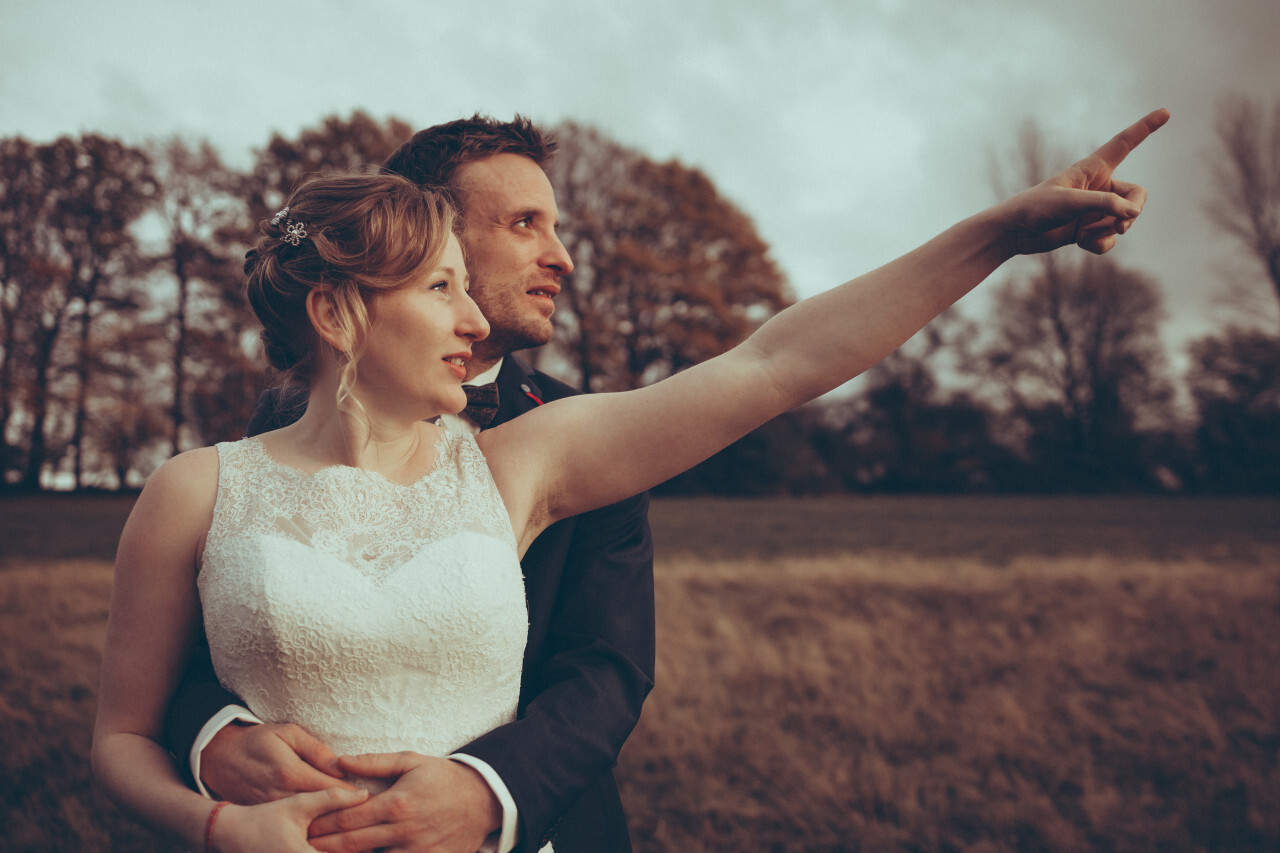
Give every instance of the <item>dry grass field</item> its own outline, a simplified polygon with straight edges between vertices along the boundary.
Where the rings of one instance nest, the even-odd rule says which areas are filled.
[[[620,775],[638,851],[1273,851],[1280,848],[1280,500],[876,497],[793,501],[666,500],[654,505],[659,616],[658,685],[621,759]],[[91,787],[86,760],[110,578],[109,549],[129,504],[106,497],[0,500],[0,848],[17,851],[169,850],[119,814]]]

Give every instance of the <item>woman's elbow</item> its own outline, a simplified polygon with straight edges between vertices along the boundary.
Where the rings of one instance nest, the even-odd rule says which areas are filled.
[[[105,787],[104,782],[108,778],[109,760],[107,755],[108,751],[105,747],[104,738],[95,730],[90,750],[90,770],[95,782],[101,787]]]
[[[97,784],[109,792],[112,790],[111,781],[122,771],[127,773],[129,768],[122,766],[122,740],[128,737],[124,733],[109,731],[100,725],[94,729],[90,750],[90,767],[92,775]]]

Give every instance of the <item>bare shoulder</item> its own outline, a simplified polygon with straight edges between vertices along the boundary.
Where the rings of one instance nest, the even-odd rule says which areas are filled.
[[[184,492],[190,494],[210,490],[216,493],[219,468],[219,455],[216,447],[211,446],[184,452],[166,461],[149,478],[144,491],[152,490],[164,493],[166,497],[181,497]]]
[[[574,444],[572,412],[577,400],[586,398],[574,398],[554,401],[477,435],[476,440],[499,484],[507,478],[526,478],[540,476],[546,465],[545,459]]]
[[[175,534],[190,534],[202,538],[210,525],[217,493],[219,461],[217,449],[212,446],[181,453],[162,464],[149,478],[130,516],[129,527],[153,528],[161,525]]]

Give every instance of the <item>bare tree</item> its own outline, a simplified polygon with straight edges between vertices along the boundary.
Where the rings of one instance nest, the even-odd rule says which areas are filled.
[[[216,151],[205,141],[194,146],[176,137],[153,147],[153,155],[162,185],[159,209],[168,230],[167,256],[160,260],[170,266],[176,288],[170,326],[173,347],[171,355],[172,379],[169,432],[172,454],[180,452],[189,416],[188,398],[192,382],[202,377],[208,379],[216,366],[237,360],[241,348],[240,331],[251,323],[240,289],[243,243],[237,239],[247,228],[248,218],[244,200],[245,178],[224,166]],[[205,437],[197,424],[196,437],[203,444]],[[236,409],[246,413],[247,403]]]
[[[165,368],[171,358],[171,319],[162,315],[149,322],[140,322],[137,316],[116,317],[101,324],[99,346],[95,355],[98,363],[94,394],[89,406],[90,440],[86,446],[93,475],[101,483],[123,489],[139,486],[154,468],[171,454],[169,445],[171,400],[166,399]]]
[[[1222,157],[1214,162],[1213,170],[1220,196],[1207,205],[1208,214],[1218,228],[1238,241],[1261,265],[1272,286],[1276,297],[1280,301],[1280,99],[1272,107],[1268,118],[1262,106],[1237,96],[1222,103],[1218,115],[1218,137]]]
[[[79,142],[73,169],[65,173],[64,194],[58,199],[58,224],[66,254],[71,260],[80,313],[75,353],[76,392],[70,446],[72,453],[72,474],[77,489],[83,484],[87,407],[95,360],[92,322],[103,312],[135,312],[140,305],[136,288],[131,287],[142,267],[130,226],[154,203],[159,190],[146,152],[96,135],[85,135]]]
[[[1196,434],[1199,457],[1199,485],[1206,490],[1226,492],[1280,492],[1280,338],[1258,329],[1233,327],[1216,336],[1207,337],[1191,344],[1190,389],[1201,418]]]
[[[1012,452],[995,441],[992,410],[964,387],[974,370],[969,343],[977,339],[977,324],[953,306],[934,320],[903,347],[872,368],[862,377],[863,389],[855,397],[825,405],[824,418],[829,425],[820,438],[828,463],[849,488],[895,491],[956,491],[985,490],[1017,485],[1011,482]]]
[[[1163,315],[1162,298],[1154,280],[1100,258],[1078,265],[1054,265],[1028,280],[1009,280],[992,294],[996,307],[985,352],[986,374],[1000,406],[1023,425],[1025,448],[1034,461],[1061,476],[1064,485],[1100,488],[1111,482],[1133,486],[1144,484],[1142,449],[1144,434],[1163,431],[1172,420],[1172,390],[1158,328]]]
[[[25,292],[15,317],[14,350],[22,354],[23,404],[28,431],[20,484],[38,489],[46,464],[61,454],[53,449],[60,444],[72,451],[72,473],[78,485],[83,475],[82,448],[85,435],[86,407],[94,366],[92,331],[93,320],[108,310],[128,310],[137,304],[129,287],[137,267],[136,240],[129,227],[153,201],[157,189],[145,153],[113,140],[89,133],[81,138],[64,137],[30,150],[27,167],[45,197],[28,226],[28,239],[22,244],[21,277],[16,284]]]
[[[0,140],[0,484],[6,482],[10,473],[17,470],[22,449],[20,442],[10,443],[11,423],[22,409],[26,383],[26,368],[30,358],[30,341],[24,332],[34,294],[30,281],[41,234],[39,225],[47,202],[47,193],[39,169],[34,166],[36,147],[26,140],[18,137]]]

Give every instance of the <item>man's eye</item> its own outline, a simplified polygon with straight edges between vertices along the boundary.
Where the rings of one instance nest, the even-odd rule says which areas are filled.
[[[532,217],[526,217],[515,222],[518,227],[527,228],[532,227]]]

